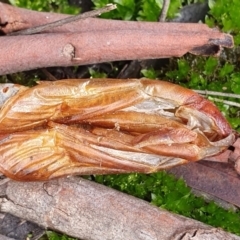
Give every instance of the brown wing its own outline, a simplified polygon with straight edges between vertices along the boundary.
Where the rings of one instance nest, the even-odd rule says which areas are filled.
[[[45,180],[57,177],[76,174],[84,175],[85,174],[101,174],[139,172],[149,173],[164,169],[187,162],[187,160],[198,160],[202,153],[206,153],[195,144],[190,142],[185,144],[174,144],[171,146],[162,143],[158,144],[149,142],[146,146],[146,140],[143,136],[144,147],[140,147],[135,145],[136,139],[141,146],[141,138],[114,130],[100,129],[94,129],[90,132],[80,127],[68,126],[54,123],[50,123],[50,128],[31,131],[18,132],[8,135],[2,136],[0,147],[0,171],[7,176],[13,179],[22,181]],[[207,146],[208,154],[212,147],[215,151],[219,151],[220,147]]]
[[[3,106],[0,112],[0,132],[12,132],[30,129],[37,126],[43,126],[49,121],[59,122],[68,124],[75,122],[90,121],[97,117],[101,118],[106,118],[105,114],[113,114],[120,110],[126,112],[125,116],[121,116],[123,121],[132,121],[132,117],[127,113],[132,112],[143,112],[149,115],[162,116],[169,119],[176,120],[186,123],[192,128],[198,127],[202,131],[212,135],[216,132],[219,138],[228,136],[232,131],[231,127],[216,107],[211,103],[192,91],[171,83],[160,81],[154,81],[145,79],[139,80],[92,79],[78,80],[74,79],[51,82],[44,82],[34,87],[18,93],[10,99]],[[103,124],[110,122],[106,119]]]
[[[35,87],[20,91],[8,99],[0,111],[0,171],[11,178],[19,180],[42,180],[72,174],[97,174],[131,172],[142,172],[149,173],[191,161],[195,161],[221,152],[234,142],[235,137],[229,125],[215,106],[192,91],[173,84],[159,81],[141,80],[106,80],[100,79],[88,80],[63,80],[55,82],[45,82]],[[75,126],[68,126],[74,122]]]
[[[19,93],[14,96],[5,104],[3,106],[0,112],[0,132],[12,132],[32,129],[33,127],[46,125],[47,121],[59,121],[63,122],[78,121],[96,116],[132,105],[138,102],[144,97],[142,92],[139,89],[140,82],[132,80],[126,81],[88,80],[66,80],[51,82],[43,82],[36,86]]]

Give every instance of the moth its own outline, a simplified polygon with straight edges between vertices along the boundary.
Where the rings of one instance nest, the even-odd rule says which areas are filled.
[[[235,142],[236,138],[235,133],[227,121],[214,104],[193,91],[165,81],[142,79],[132,79],[128,80],[118,79],[69,79],[51,82],[43,81],[31,88],[13,84],[2,84],[0,88],[0,172],[12,179],[22,181],[46,180],[62,176],[73,175],[125,173],[135,172],[150,173],[182,164],[202,159],[222,152]]]

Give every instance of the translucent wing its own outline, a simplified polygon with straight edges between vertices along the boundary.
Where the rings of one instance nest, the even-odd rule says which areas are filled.
[[[220,153],[235,141],[235,135],[230,126],[215,105],[192,91],[170,83],[144,79],[140,80],[86,79],[84,80],[64,80],[53,82],[44,82],[32,88],[22,88],[6,100],[0,111],[0,171],[9,177],[18,180],[43,180],[73,174],[97,174],[135,172],[141,172],[148,173],[157,171]]]

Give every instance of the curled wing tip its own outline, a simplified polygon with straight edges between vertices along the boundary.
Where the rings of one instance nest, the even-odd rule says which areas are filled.
[[[209,146],[201,149],[201,159],[203,159],[207,157],[211,157],[217,154],[219,154],[223,152],[224,150],[228,149],[229,146],[234,145],[232,144],[236,141],[236,137],[235,133],[231,133],[226,137],[218,141],[214,142],[210,142]]]
[[[192,110],[196,110],[203,114],[205,114],[207,118],[211,119],[213,123],[211,127],[215,129],[218,133],[220,137],[225,137],[232,133],[232,129],[230,125],[222,114],[218,109],[215,104],[206,99],[194,91],[172,83],[164,81],[157,80],[153,81],[148,79],[141,79],[142,84],[145,92],[150,95],[158,97],[174,102],[177,108],[189,108]],[[179,110],[175,111],[179,113]]]

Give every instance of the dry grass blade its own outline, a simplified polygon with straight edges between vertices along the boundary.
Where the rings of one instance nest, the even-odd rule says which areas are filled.
[[[204,90],[193,90],[196,92],[203,95],[208,95],[224,97],[235,98],[240,99],[240,95],[239,94],[227,93],[219,92]],[[216,102],[220,102],[227,105],[231,106],[240,107],[240,103],[235,102],[217,98],[211,98],[212,100]]]
[[[240,103],[238,103],[231,101],[221,99],[217,98],[212,98],[212,100],[216,102],[220,102],[227,105],[231,106],[240,107]]]
[[[207,95],[218,96],[228,97],[235,98],[240,98],[240,95],[238,94],[226,93],[213,91],[205,90],[193,90],[196,92],[203,95]]]
[[[164,0],[163,3],[162,10],[159,18],[159,22],[164,22],[166,18],[170,3],[170,0]]]

